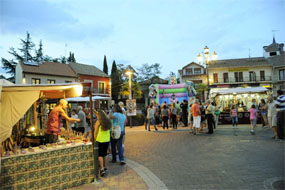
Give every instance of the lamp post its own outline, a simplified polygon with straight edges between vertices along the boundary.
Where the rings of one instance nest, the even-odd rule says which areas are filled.
[[[209,74],[208,67],[211,59],[214,60],[218,59],[217,58],[217,53],[214,51],[212,54],[212,56],[210,56],[209,48],[206,45],[204,49],[203,55],[200,53],[198,54],[197,58],[199,62],[199,63],[203,62],[203,57],[204,54],[206,68],[207,76],[207,99],[209,99],[209,94],[210,90],[209,85]]]
[[[125,73],[125,74],[129,76],[129,101],[133,100],[132,99],[131,83],[131,77],[133,73],[132,69],[129,67],[128,67]],[[132,116],[130,116],[130,128],[132,128]]]

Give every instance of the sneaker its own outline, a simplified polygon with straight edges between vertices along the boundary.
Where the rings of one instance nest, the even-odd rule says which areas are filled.
[[[100,176],[103,177],[106,173],[106,172],[103,167],[101,170],[100,168]]]
[[[125,165],[127,163],[125,161],[121,161],[120,164],[121,165]]]
[[[103,168],[103,169],[106,173],[108,170],[107,168]]]
[[[255,134],[253,130],[250,131],[250,132],[253,136]]]
[[[231,127],[234,129],[234,126]]]

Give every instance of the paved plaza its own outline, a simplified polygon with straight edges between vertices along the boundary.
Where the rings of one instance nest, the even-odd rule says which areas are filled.
[[[189,128],[180,127],[176,130],[171,129],[163,131],[160,126],[158,132],[150,131],[152,132],[145,131],[143,126],[130,128],[126,128],[125,151],[125,155],[128,160],[126,166],[121,166],[117,163],[108,163],[109,174],[96,184],[89,184],[71,189],[178,189],[275,189],[271,186],[281,187],[284,179],[284,142],[277,141],[271,139],[272,131],[258,127],[254,136],[249,133],[250,125],[240,125],[238,129],[234,129],[229,125],[220,125],[215,131],[213,135],[203,134],[196,136],[189,133]],[[204,130],[204,134],[208,130]]]

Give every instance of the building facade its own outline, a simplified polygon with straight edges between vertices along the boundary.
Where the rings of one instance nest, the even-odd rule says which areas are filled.
[[[16,65],[15,72],[15,83],[18,84],[53,84],[68,83],[77,82],[78,78],[75,72],[66,64],[51,62],[42,62],[38,63],[34,62],[20,62]]]
[[[265,46],[263,47],[264,53],[264,57],[271,63],[272,67],[272,80],[273,90],[273,94],[276,94],[276,91],[280,89],[284,91],[285,91],[285,60],[284,45],[282,42],[281,44],[277,43],[276,42],[275,38],[273,36],[273,42],[269,46]]]
[[[210,61],[208,67],[210,88],[222,88],[243,87],[250,87],[263,86],[270,89],[272,88],[272,65],[263,57],[258,57],[254,58],[232,59],[225,60]]]

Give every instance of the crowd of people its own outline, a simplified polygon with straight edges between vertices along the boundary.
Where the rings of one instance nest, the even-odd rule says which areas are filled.
[[[215,129],[218,127],[220,113],[221,113],[219,106],[209,100],[204,103],[200,103],[199,99],[194,99],[190,104],[185,100],[179,104],[179,102],[172,103],[171,105],[167,105],[165,101],[161,106],[155,103],[150,104],[147,108],[142,110],[145,116],[145,130],[151,131],[151,123],[153,126],[154,130],[158,130],[157,126],[160,125],[165,131],[172,127],[175,130],[179,124],[185,127],[190,127],[190,134],[199,135],[207,125],[208,130],[206,134],[213,134]],[[104,176],[107,171],[107,160],[106,158],[108,150],[111,150],[112,159],[112,163],[117,163],[117,153],[121,165],[125,165],[124,150],[125,128],[127,120],[124,104],[121,101],[119,104],[115,104],[108,113],[100,109],[94,110],[95,114],[93,115],[94,131],[94,138],[98,143],[98,160],[100,168],[99,171],[100,176]],[[250,110],[250,120],[251,124],[250,133],[254,135],[254,130],[256,126],[257,116],[259,112],[262,116],[262,118],[264,127],[273,130],[273,139],[279,139],[284,140],[285,104],[285,96],[280,89],[277,93],[276,101],[272,96],[267,97],[267,101],[262,100],[258,106],[255,99],[252,100],[252,104]],[[46,143],[53,143],[57,142],[61,124],[61,117],[71,123],[70,128],[71,129],[77,132],[85,133],[86,137],[91,136],[91,118],[90,109],[87,108],[83,109],[82,106],[78,106],[76,110],[72,110],[69,117],[65,112],[67,105],[67,100],[61,99],[57,107],[56,107],[50,112],[47,124],[46,139]],[[233,128],[238,128],[238,110],[234,104],[231,108],[230,113]],[[111,126],[120,126],[121,132],[120,137],[116,139],[112,138],[111,131]]]
[[[112,155],[112,163],[117,163],[117,151],[119,159],[121,165],[125,165],[124,151],[124,147],[125,127],[127,118],[125,110],[121,101],[120,103],[113,106],[111,111],[108,113],[102,109],[95,109],[93,114],[94,132],[94,138],[98,144],[98,153],[99,173],[102,177],[106,174],[107,170],[107,160],[106,158],[108,150]],[[91,116],[90,109],[88,108],[83,109],[82,106],[78,106],[76,110],[74,108],[71,112],[70,115],[66,114],[67,105],[68,103],[65,99],[61,99],[56,107],[50,112],[47,124],[46,139],[46,143],[56,143],[61,130],[65,130],[62,124],[62,118],[66,119],[70,124],[70,130],[82,133],[87,138],[91,138]],[[111,134],[112,130],[112,125],[120,126],[121,130],[119,138],[113,138]]]
[[[178,101],[168,105],[164,102],[163,104],[159,105],[154,102],[149,105],[143,111],[145,118],[145,130],[151,131],[151,123],[153,126],[154,130],[158,131],[157,126],[161,126],[163,130],[171,128],[177,129],[177,125],[180,124],[184,127],[190,126],[190,134],[199,135],[207,125],[208,130],[206,134],[212,134],[218,125],[221,112],[219,106],[209,100],[204,103],[200,103],[199,99],[195,99],[189,104],[185,99],[180,104]],[[276,100],[270,95],[267,100],[261,99],[258,105],[255,98],[252,99],[252,104],[249,110],[250,114],[250,124],[251,122],[250,132],[253,136],[255,133],[255,129],[257,121],[258,115],[260,115],[262,126],[273,131],[273,135],[272,139],[280,140],[284,139],[285,98],[285,96],[281,90],[278,90]],[[232,105],[230,111],[230,115],[232,122],[232,129],[238,129],[238,110],[236,105]]]

